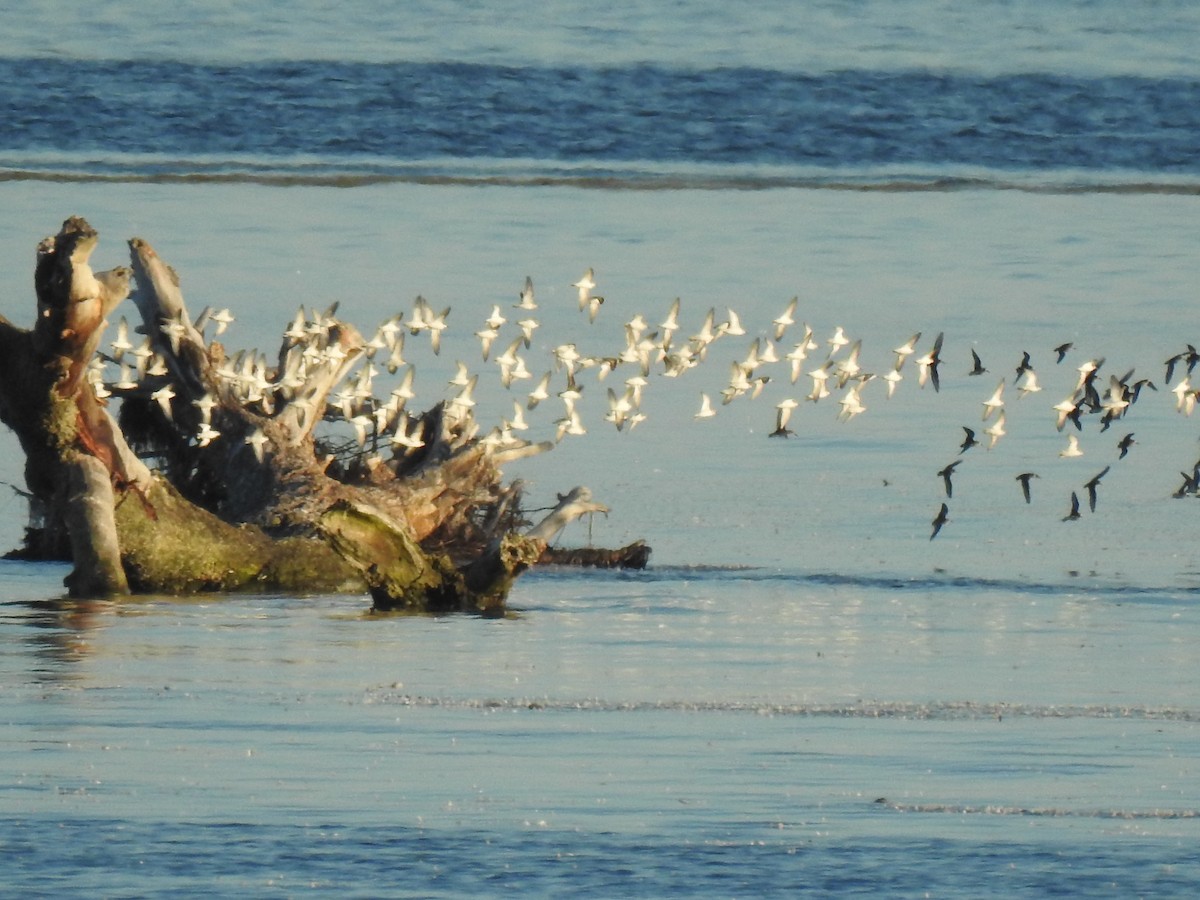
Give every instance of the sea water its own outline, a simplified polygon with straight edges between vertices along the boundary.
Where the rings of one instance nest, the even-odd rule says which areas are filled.
[[[1195,499],[1171,497],[1200,454],[1193,420],[1177,411],[1163,361],[1186,348],[1197,270],[1197,14],[1189,4],[983,4],[816,4],[621,6],[420,6],[394,19],[365,4],[254,9],[181,3],[161,19],[112,3],[64,21],[36,2],[8,16],[1,41],[0,312],[19,325],[31,321],[33,248],[69,214],[84,214],[101,233],[97,269],[126,262],[125,239],[144,236],[179,271],[189,308],[233,308],[226,346],[272,352],[297,306],[338,309],[365,332],[421,295],[452,313],[440,355],[409,337],[420,403],[444,399],[458,358],[480,371],[477,416],[488,428],[526,397],[493,379],[473,334],[495,304],[509,317],[526,274],[535,278],[541,326],[527,356],[539,376],[559,343],[615,354],[636,312],[655,328],[678,296],[684,335],[735,308],[749,334],[722,338],[697,370],[646,385],[643,424],[621,433],[604,420],[606,391],[629,374],[581,375],[586,433],[507,471],[526,482],[530,507],[584,483],[611,512],[570,526],[563,545],[651,543],[646,573],[532,572],[517,583],[505,621],[371,617],[366,597],[141,598],[112,604],[62,601],[64,567],[7,563],[0,572],[1,795],[7,885],[24,895],[209,893],[458,896],[464,892],[595,895],[1191,893],[1195,887],[1197,721]],[[839,422],[837,394],[814,405],[778,364],[760,398],[718,402],[730,368],[795,295],[800,301],[786,350],[807,321],[822,345],[838,325],[861,343],[864,369],[884,373],[909,335],[945,333],[940,391],[919,387],[911,363],[891,400],[878,380],[862,390],[867,412]],[[1157,384],[1107,432],[1085,418],[1080,459],[1065,459],[1051,406],[1074,389],[1079,363],[1104,357],[1103,377],[1132,370]],[[1005,378],[1008,434],[987,450],[981,403]],[[578,311],[572,284],[590,265],[606,301],[594,326]],[[15,493],[0,502],[3,543],[18,543],[25,505]],[[1018,397],[1013,370],[1028,350],[1045,390]],[[800,398],[789,439],[771,438],[777,401]],[[0,479],[20,487],[22,458],[10,434]],[[527,414],[535,437],[554,433],[551,401]],[[1108,465],[1092,513],[1082,485]],[[696,421],[701,392],[717,400],[718,416]],[[943,501],[951,517],[934,541],[929,523]],[[936,472],[958,458],[951,498]],[[1064,522],[1072,490],[1084,500],[1081,519]],[[959,455],[966,425],[985,443]],[[1014,478],[1036,471],[1027,505]],[[1138,442],[1119,460],[1116,441],[1131,431]],[[973,348],[990,371],[969,377]]]

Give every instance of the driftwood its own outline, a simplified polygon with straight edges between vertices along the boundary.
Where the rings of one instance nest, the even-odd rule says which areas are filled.
[[[651,549],[644,541],[639,540],[624,547],[615,549],[593,548],[567,548],[545,547],[538,560],[538,564],[580,567],[611,568],[642,570],[648,565]]]
[[[511,443],[501,447],[478,438],[469,408],[450,403],[410,416],[396,392],[386,404],[372,396],[364,363],[381,347],[336,317],[336,308],[296,316],[273,360],[253,351],[230,356],[217,339],[229,316],[206,310],[193,320],[176,274],[144,239],[129,241],[131,264],[95,274],[89,263],[99,235],[85,220],[74,217],[38,246],[35,274],[37,321],[28,331],[0,318],[0,418],[16,433],[25,453],[31,516],[24,553],[37,557],[67,556],[75,563],[66,585],[74,596],[251,588],[293,591],[368,589],[380,610],[503,612],[512,580],[540,559],[563,526],[582,515],[606,510],[582,487],[569,492],[544,520],[521,534],[520,484],[503,484],[500,467],[505,460],[543,451],[547,445]],[[339,448],[315,433],[319,422],[342,417],[358,430],[398,435],[382,449],[352,443]],[[109,318],[131,296],[141,325],[128,329],[123,316],[110,353],[98,352]],[[104,367],[120,370],[114,379],[99,374]]]

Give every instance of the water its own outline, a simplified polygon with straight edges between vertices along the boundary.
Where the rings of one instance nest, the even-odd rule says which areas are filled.
[[[297,304],[341,306],[365,331],[422,295],[453,312],[440,356],[409,339],[422,404],[443,397],[457,358],[478,364],[475,331],[495,303],[508,313],[526,274],[536,281],[542,326],[528,356],[538,375],[563,340],[600,355],[620,352],[624,323],[639,311],[655,326],[678,295],[685,335],[713,308],[737,308],[750,335],[722,338],[699,370],[646,385],[644,423],[624,434],[602,421],[606,383],[584,374],[586,434],[508,472],[527,481],[532,505],[583,482],[613,511],[568,531],[563,543],[649,541],[655,553],[645,574],[536,572],[520,580],[508,620],[371,618],[365,597],[142,598],[118,604],[60,601],[63,567],[6,564],[0,574],[0,760],[7,884],[24,895],[209,893],[458,896],[465,893],[680,896],[862,892],[897,894],[1179,894],[1195,892],[1197,718],[1195,500],[1170,497],[1197,457],[1193,420],[1177,412],[1162,362],[1183,348],[1196,283],[1197,13],[1190,4],[950,4],[911,2],[626,7],[419,5],[392,21],[367,4],[291,4],[271,12],[179,3],[159,20],[107,3],[47,30],[48,4],[24,4],[0,34],[0,313],[28,322],[33,246],[76,211],[100,229],[99,268],[125,262],[124,239],[145,236],[179,270],[190,308],[233,306],[229,345],[273,348]],[[864,369],[884,372],[909,334],[946,332],[941,392],[918,388],[911,368],[890,402],[877,382],[864,389],[865,414],[838,423],[836,397],[797,409],[791,440],[768,439],[778,400],[808,392],[779,366],[763,394],[694,421],[701,391],[717,397],[730,367],[794,295],[821,342],[839,325],[861,342]],[[1085,420],[1080,460],[1062,459],[1050,407],[1073,388],[1079,362],[1104,355],[1104,375],[1132,369],[1158,382],[1113,429]],[[1000,377],[1008,378],[1008,436],[962,456],[945,529],[928,540],[946,466]],[[583,325],[570,284],[593,265],[606,300],[596,326]],[[512,398],[493,378],[480,378],[478,415],[488,426],[510,413]],[[1064,523],[1070,494],[1107,465],[1095,513]],[[1010,382],[1022,351],[1030,351],[1045,391],[1019,399]],[[19,541],[24,503],[0,498],[0,544]],[[20,455],[7,435],[0,480],[20,485]],[[535,437],[553,431],[550,403],[528,414]],[[1027,506],[1013,477],[1037,471]],[[972,346],[991,371],[967,377]],[[1057,366],[1051,348],[1070,339],[1077,347]],[[1121,461],[1115,443],[1129,431],[1138,441]]]

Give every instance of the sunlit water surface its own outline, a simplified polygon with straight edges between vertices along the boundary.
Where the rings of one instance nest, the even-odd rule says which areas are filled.
[[[111,2],[67,18],[36,1],[8,13],[0,43],[8,117],[0,149],[0,314],[31,322],[34,247],[69,214],[84,214],[101,232],[96,268],[126,263],[125,240],[143,236],[178,270],[190,309],[233,307],[226,346],[273,353],[296,308],[331,305],[366,333],[421,295],[451,312],[441,355],[410,337],[420,408],[446,398],[457,359],[487,374],[474,333],[495,304],[509,312],[526,275],[538,286],[540,330],[526,356],[539,376],[561,342],[601,355],[619,353],[636,312],[656,328],[678,296],[684,335],[736,308],[749,334],[720,339],[700,369],[646,385],[643,424],[621,434],[603,420],[608,382],[583,373],[585,434],[506,472],[525,481],[531,511],[581,483],[612,511],[568,528],[563,545],[651,543],[647,572],[536,571],[519,580],[504,621],[372,617],[366,596],[143,598],[108,604],[61,601],[64,567],[0,564],[0,839],[7,891],[17,895],[609,896],[1194,894],[1199,883],[1196,499],[1171,497],[1200,454],[1194,419],[1178,412],[1162,364],[1188,344],[1197,283],[1194,4],[908,2],[733,5],[699,1],[666,6],[515,3],[497,11],[422,3],[393,20],[372,3],[291,3],[276,12],[181,2],[162,14]],[[837,396],[796,410],[791,439],[769,439],[777,402],[809,392],[778,364],[762,396],[693,416],[793,296],[822,346],[838,325],[861,343],[864,370],[884,373],[909,335],[946,333],[940,392],[918,387],[911,367],[890,401],[880,381],[863,388],[866,413],[839,423]],[[1065,459],[1051,406],[1074,390],[1081,362],[1104,356],[1104,377],[1132,370],[1157,382],[1111,430],[1087,418],[1081,458]],[[1005,438],[958,455],[1000,378],[1008,379]],[[482,374],[475,413],[487,429],[526,398]],[[578,312],[572,283],[591,265],[606,302],[594,327]],[[19,543],[25,502],[0,495],[0,545]],[[22,485],[22,454],[10,434],[0,435],[0,482]],[[1019,398],[1010,382],[1027,350],[1045,390]],[[558,407],[529,411],[532,438],[552,434]],[[1082,486],[1109,465],[1091,512]],[[936,472],[959,458],[951,499]],[[943,501],[951,517],[934,541],[930,523]],[[1073,490],[1084,500],[1080,519],[1064,522]],[[1029,505],[1013,479],[1036,471]],[[1116,442],[1132,431],[1138,443],[1120,460]],[[972,347],[990,371],[968,377]],[[1062,365],[1051,348],[1075,342]]]
[[[870,890],[889,893],[1124,894],[1182,891],[1197,879],[1197,729],[1194,596],[1008,588],[934,581],[894,586],[806,578],[793,572],[662,570],[633,575],[545,572],[525,578],[513,600],[521,613],[503,621],[373,618],[361,598],[144,599],[120,604],[45,602],[60,571],[11,565],[7,581],[20,596],[2,607],[4,851],[10,890],[63,894],[93,887],[108,895],[217,890],[291,894],[313,889],[345,895],[450,896],[465,890],[601,896],[619,893],[690,895]]]

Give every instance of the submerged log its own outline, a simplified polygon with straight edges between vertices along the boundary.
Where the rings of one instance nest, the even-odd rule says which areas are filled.
[[[352,391],[342,387],[354,367],[378,350],[336,315],[337,308],[298,317],[286,332],[273,365],[256,350],[231,356],[205,332],[212,322],[231,318],[207,310],[193,321],[177,274],[143,238],[130,240],[131,265],[95,274],[90,263],[99,234],[82,218],[72,217],[38,247],[35,275],[38,319],[29,331],[0,318],[0,418],[16,433],[24,451],[33,523],[25,548],[32,553],[65,547],[75,565],[66,583],[73,596],[254,588],[291,591],[368,590],[378,610],[502,612],[514,578],[546,555],[546,544],[579,515],[608,511],[584,487],[572,490],[548,517],[521,535],[520,484],[504,485],[501,464],[553,446],[480,440],[468,404],[439,404],[417,417],[403,411],[403,398],[381,403],[363,385],[363,368]],[[137,308],[142,338],[136,347],[123,318],[111,354],[97,352],[108,319],[129,295]],[[344,419],[359,432],[359,442],[340,447],[315,431],[329,417]],[[380,451],[363,440],[367,425],[377,434],[403,430]],[[99,370],[116,365],[122,374],[104,379]],[[116,420],[108,404],[120,403]]]
[[[580,567],[613,568],[640,570],[648,565],[651,549],[644,541],[639,540],[624,547],[616,549],[590,548],[546,548],[539,557],[538,563],[544,565],[556,565]]]

